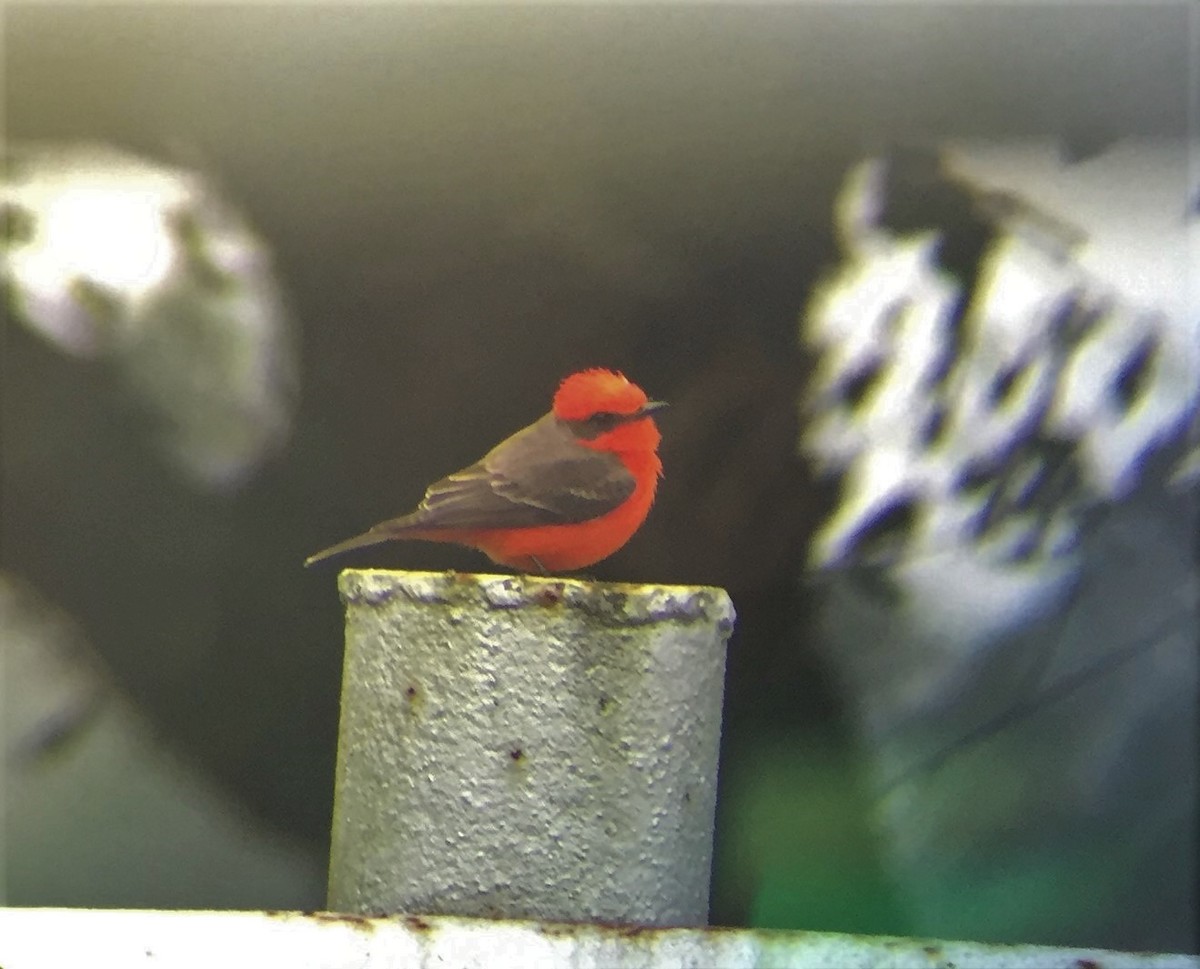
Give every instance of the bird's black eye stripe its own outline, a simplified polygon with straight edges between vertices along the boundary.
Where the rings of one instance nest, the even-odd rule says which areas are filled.
[[[592,436],[612,429],[623,421],[628,420],[628,416],[614,413],[601,411],[594,414],[584,420],[576,422],[577,430],[587,436]]]
[[[626,414],[602,411],[596,413],[585,419],[570,422],[573,431],[578,436],[586,439],[590,439],[611,430],[620,425],[640,418],[640,413]]]

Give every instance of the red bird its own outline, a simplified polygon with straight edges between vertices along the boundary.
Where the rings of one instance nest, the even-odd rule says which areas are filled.
[[[317,553],[306,560],[306,566],[349,550],[399,538],[456,543],[480,549],[496,563],[528,572],[572,571],[592,565],[620,549],[643,523],[653,502],[662,467],[657,451],[661,436],[651,414],[667,406],[663,401],[649,401],[645,392],[618,372],[593,368],[567,377],[559,386],[549,413],[502,442],[476,463],[431,485],[417,508],[408,515],[382,522],[360,535]]]

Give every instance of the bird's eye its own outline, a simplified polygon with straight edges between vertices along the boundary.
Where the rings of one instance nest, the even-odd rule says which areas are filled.
[[[593,439],[618,427],[630,420],[630,415],[606,411],[598,411],[581,420],[571,422],[575,434],[586,439]]]
[[[611,430],[620,425],[626,418],[622,415],[606,411],[598,411],[585,419],[575,424],[576,434],[589,439],[594,438]]]

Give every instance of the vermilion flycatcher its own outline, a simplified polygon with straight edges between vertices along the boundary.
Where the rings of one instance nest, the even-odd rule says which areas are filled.
[[[525,571],[571,571],[595,564],[623,546],[644,521],[653,502],[662,465],[656,450],[662,438],[651,415],[667,404],[649,400],[644,391],[617,372],[595,368],[568,376],[558,387],[550,413],[502,442],[476,463],[431,485],[415,512],[380,523],[364,533],[308,557],[306,566],[349,550],[400,538],[456,543],[480,549],[497,563]]]

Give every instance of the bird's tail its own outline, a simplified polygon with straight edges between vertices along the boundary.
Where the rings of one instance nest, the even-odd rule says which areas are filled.
[[[308,557],[304,563],[305,567],[311,566],[321,561],[351,550],[383,543],[396,536],[396,531],[391,528],[376,526],[368,531],[322,550]]]

